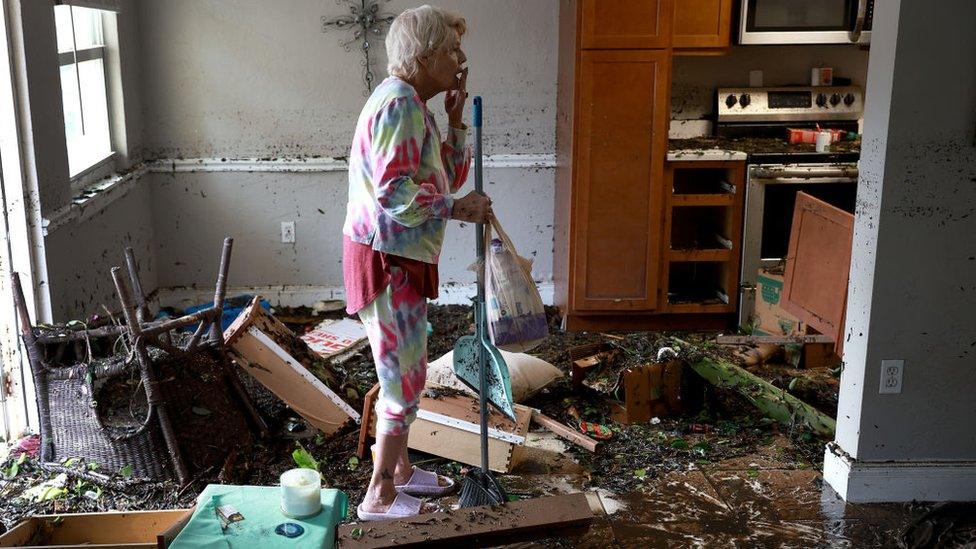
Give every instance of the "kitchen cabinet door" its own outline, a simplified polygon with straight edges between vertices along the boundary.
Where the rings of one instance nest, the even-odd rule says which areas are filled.
[[[728,48],[730,41],[732,0],[675,0],[674,9],[672,44],[674,48]]]
[[[663,165],[667,146],[670,55],[666,50],[615,51],[583,51],[580,55],[577,108],[578,127],[576,179],[574,189],[572,224],[573,310],[616,310],[649,311],[657,307],[663,186]]]
[[[644,49],[667,48],[670,44],[672,2],[681,0],[582,0],[580,4],[581,14],[581,45],[583,49]]]

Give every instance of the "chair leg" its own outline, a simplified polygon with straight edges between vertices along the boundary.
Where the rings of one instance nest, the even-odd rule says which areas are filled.
[[[26,351],[31,368],[36,400],[38,408],[40,445],[40,458],[43,463],[53,460],[53,436],[50,415],[50,406],[46,373],[47,366],[43,359],[43,353],[38,342],[31,322],[18,272],[12,274],[12,285],[16,310],[20,319],[20,328]]]
[[[226,290],[228,273],[233,242],[233,238],[228,237],[224,239],[217,279],[215,287],[215,294],[213,307],[219,312],[214,323],[211,327],[210,338],[212,342],[222,341],[223,336],[222,321],[223,308]]]
[[[140,323],[147,322],[149,313],[148,307],[139,276],[137,263],[134,255],[134,251],[132,247],[126,247],[124,253],[128,272],[137,306],[136,311],[137,318]]]
[[[171,460],[180,484],[185,485],[188,481],[189,475],[179,447],[165,401],[160,392],[153,365],[148,353],[145,339],[142,335],[141,327],[136,317],[136,306],[122,277],[120,267],[113,267],[111,272],[121,302],[123,307],[123,311],[132,339],[140,369],[140,373],[147,396],[147,400],[150,407],[150,413],[155,410]]]

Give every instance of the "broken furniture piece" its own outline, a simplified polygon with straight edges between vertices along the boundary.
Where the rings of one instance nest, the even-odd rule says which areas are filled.
[[[653,417],[665,417],[680,413],[684,410],[683,385],[683,374],[684,362],[676,360],[662,363],[652,363],[626,369],[621,372],[618,393],[623,392],[622,400],[611,405],[611,413],[615,421],[626,425],[649,422]]]
[[[240,367],[278,397],[313,426],[323,432],[327,437],[335,434],[348,425],[359,421],[360,415],[320,378],[332,379],[332,373],[320,365],[315,374],[308,369],[322,363],[302,340],[260,306],[260,296],[256,296],[249,306],[233,322],[224,337],[226,346]]]
[[[572,528],[582,529],[592,523],[593,515],[584,493],[576,493],[508,502],[501,505],[469,507],[449,512],[439,512],[386,521],[344,524],[338,528],[338,548],[343,549],[363,549],[389,547],[469,547],[492,546],[524,540],[531,534],[542,533],[549,535]]]
[[[422,393],[416,419],[411,426],[407,444],[409,448],[474,466],[480,465],[480,422],[477,398],[465,392],[428,383]],[[511,420],[496,410],[490,409],[488,422],[489,430],[488,434],[489,470],[501,473],[509,473],[523,458],[524,444],[532,414],[532,409],[522,405],[513,405],[516,421]],[[357,454],[362,459],[367,453],[368,437],[375,436],[376,416],[374,408],[379,391],[378,383],[366,394]]]
[[[817,331],[834,338],[836,355],[841,356],[844,342],[844,325],[853,239],[854,216],[847,212],[803,192],[797,193],[784,278],[783,308]]]
[[[181,528],[192,509],[164,510],[42,515],[36,515],[18,524],[0,537],[0,547],[18,547],[76,549],[96,547],[163,548],[175,537],[172,531]]]

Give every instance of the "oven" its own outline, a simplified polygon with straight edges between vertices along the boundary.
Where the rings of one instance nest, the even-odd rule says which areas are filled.
[[[741,0],[739,23],[739,43],[745,45],[802,44],[833,44],[844,43],[869,44],[874,10],[874,0]]]
[[[852,214],[855,208],[858,174],[856,155],[834,155],[833,161],[823,162],[824,158],[813,158],[800,162],[795,158],[783,155],[763,157],[759,155],[751,158],[747,172],[740,281],[739,327],[750,329],[755,308],[757,274],[760,268],[767,269],[783,265],[787,254],[796,195],[801,190]]]

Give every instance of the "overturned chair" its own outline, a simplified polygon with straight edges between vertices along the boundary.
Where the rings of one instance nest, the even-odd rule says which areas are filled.
[[[263,435],[267,429],[244,390],[223,351],[221,323],[232,239],[225,239],[212,308],[175,319],[150,322],[132,250],[126,249],[128,272],[136,297],[130,292],[119,266],[111,271],[122,306],[125,324],[75,330],[32,326],[17,273],[12,279],[22,335],[32,371],[39,412],[41,444],[40,463],[49,470],[59,470],[104,483],[112,478],[106,474],[69,470],[59,463],[68,458],[81,458],[97,464],[99,470],[110,473],[128,469],[135,478],[153,480],[174,479],[184,484],[190,480],[191,469],[198,472],[233,459],[234,446],[249,443],[249,433],[245,414]],[[121,384],[130,395],[129,414],[137,423],[114,422],[100,396]],[[192,336],[174,337],[174,331],[198,324]],[[108,349],[107,356],[97,359],[92,356],[93,345]],[[73,356],[64,350],[70,345],[74,348]],[[122,353],[113,351],[120,345],[126,347]],[[186,455],[194,459],[188,464]]]

